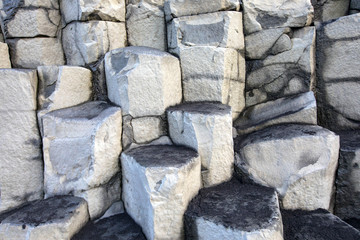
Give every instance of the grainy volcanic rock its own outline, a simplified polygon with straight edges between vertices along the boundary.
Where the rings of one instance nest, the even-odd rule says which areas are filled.
[[[277,194],[273,189],[256,185],[248,185],[240,184],[238,180],[234,179],[230,181],[217,186],[200,190],[199,194],[192,200],[185,214],[185,230],[187,239],[230,239],[268,239],[279,240],[283,239],[282,234],[283,234],[282,223],[278,202]]]
[[[252,133],[245,137],[241,136],[237,138],[235,148],[237,154],[235,163],[237,172],[242,176],[244,180],[250,180],[267,186],[276,188],[282,201],[282,206],[286,209],[296,209],[313,210],[319,208],[329,209],[332,198],[339,151],[339,137],[328,130],[317,126],[290,124],[288,125],[280,125],[269,127],[259,131]]]
[[[234,156],[232,132],[232,125],[231,110],[229,106],[218,103],[200,102],[202,103],[188,103],[169,108],[167,111],[167,116],[169,124],[169,130],[170,136],[173,142],[178,145],[183,145],[196,150],[200,154],[202,169],[202,179],[205,187],[215,185],[229,180],[232,176],[233,172]]]
[[[183,216],[189,202],[198,192],[201,186],[201,163],[200,158],[196,152],[184,147],[180,147],[161,145],[134,148],[121,154],[121,162],[123,181],[123,193],[122,198],[124,202],[126,211],[141,227],[147,239],[182,239],[184,234],[183,223]]]
[[[69,239],[85,225],[89,218],[86,201],[78,197],[66,196],[59,196],[42,200],[33,201],[22,207],[0,216],[0,239],[5,239],[20,240],[24,239],[31,240],[50,240]]]

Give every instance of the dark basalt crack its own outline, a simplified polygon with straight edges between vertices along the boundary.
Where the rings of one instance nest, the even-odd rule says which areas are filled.
[[[166,110],[169,112],[178,111],[194,113],[210,115],[223,115],[230,114],[231,109],[229,106],[222,104],[219,102],[194,102],[190,103],[186,103],[171,107]]]

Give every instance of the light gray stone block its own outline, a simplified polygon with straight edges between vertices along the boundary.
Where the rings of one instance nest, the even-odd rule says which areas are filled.
[[[8,45],[6,43],[2,43],[0,40],[0,68],[11,68],[11,65],[9,52]]]
[[[348,15],[349,7],[351,0],[311,0],[312,4],[314,7],[314,21],[324,22],[344,16]]]

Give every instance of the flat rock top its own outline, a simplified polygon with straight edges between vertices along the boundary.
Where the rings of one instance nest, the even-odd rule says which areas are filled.
[[[340,138],[340,149],[343,151],[354,151],[358,149],[360,149],[360,130],[354,130],[350,131],[346,131],[338,132],[336,133],[339,134]]]
[[[71,240],[89,240],[93,239],[100,240],[146,240],[146,239],[141,230],[140,226],[138,226],[128,214],[124,213],[118,215],[112,216],[108,218],[103,219],[95,223],[94,222],[90,222],[78,233]]]
[[[71,217],[71,216],[80,205],[86,202],[81,198],[70,196],[56,196],[48,199],[40,200],[33,201],[26,205],[17,209],[13,210],[9,213],[5,213],[3,217],[0,216],[0,222],[3,223],[17,224],[21,225],[21,224],[30,226],[35,227],[40,225],[47,224],[62,222],[66,221],[66,219]]]
[[[132,149],[123,153],[123,154],[133,158],[142,166],[145,167],[181,167],[195,158],[198,157],[198,153],[195,151],[185,147],[180,146],[162,145],[155,145],[151,146],[145,146]]]
[[[282,214],[284,229],[284,240],[337,240],[341,239],[352,240],[356,240],[360,239],[360,232],[354,228],[347,224],[337,217],[326,211],[326,210],[319,209],[314,211],[307,211],[297,210],[293,211],[289,210],[283,210]]]
[[[219,225],[222,225],[227,228],[237,229],[241,231],[252,231],[258,229],[267,228],[268,226],[273,224],[273,220],[280,217],[277,212],[277,203],[275,199],[275,192],[273,189],[256,185],[241,184],[238,180],[232,179],[231,181],[209,188],[201,189],[198,195],[191,201],[185,214],[185,219],[192,219],[200,217]]]
[[[222,115],[231,114],[231,107],[227,105],[222,104],[218,102],[194,102],[192,103],[187,103],[168,108],[167,112],[177,111],[181,111],[185,112],[202,114],[211,115]]]

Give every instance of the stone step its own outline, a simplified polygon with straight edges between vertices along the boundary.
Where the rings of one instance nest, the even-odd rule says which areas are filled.
[[[135,223],[133,219],[127,214],[123,213],[99,220],[100,221],[94,222],[90,221],[83,229],[72,238],[72,240],[146,240],[146,239],[141,230],[141,227]]]
[[[212,240],[225,239],[229,240],[234,239],[260,239],[283,240],[283,229],[277,194],[274,189],[257,185],[242,184],[236,179],[232,179],[231,181],[212,187],[200,190],[199,194],[192,200],[185,214],[185,225],[186,239],[203,239]]]
[[[122,197],[126,211],[141,227],[148,240],[159,239],[182,239],[184,234],[183,221],[183,216],[190,201],[198,192],[201,186],[201,163],[200,158],[196,152],[188,148],[165,145],[155,145],[151,146],[144,146],[128,150],[122,153],[121,157],[122,177],[123,188]]]
[[[232,116],[230,107],[221,103],[205,102],[197,102],[193,103],[188,103],[168,108],[167,115],[169,126],[170,137],[175,144],[189,147],[197,151],[200,155],[202,166],[202,179],[205,187],[212,186],[229,180],[233,173],[234,154],[232,132]]]
[[[81,198],[70,196],[56,196],[49,199],[32,201],[17,209],[15,209],[0,216],[0,239],[23,240],[68,240],[84,226],[89,221],[89,216],[86,201]]]
[[[286,209],[296,209],[313,210],[319,208],[330,209],[333,196],[333,188],[338,159],[339,147],[339,137],[329,130],[313,125],[286,124],[269,127],[245,136],[238,137],[235,141],[235,149],[236,153],[235,168],[237,173],[246,181],[253,181],[276,189],[282,202],[282,206]]]
[[[325,210],[321,209],[311,211],[293,210],[282,210],[282,214],[284,229],[284,240],[302,240],[306,239],[327,240],[337,240],[341,239],[352,240],[356,240],[360,239],[360,232],[356,229],[344,222],[339,218]]]

